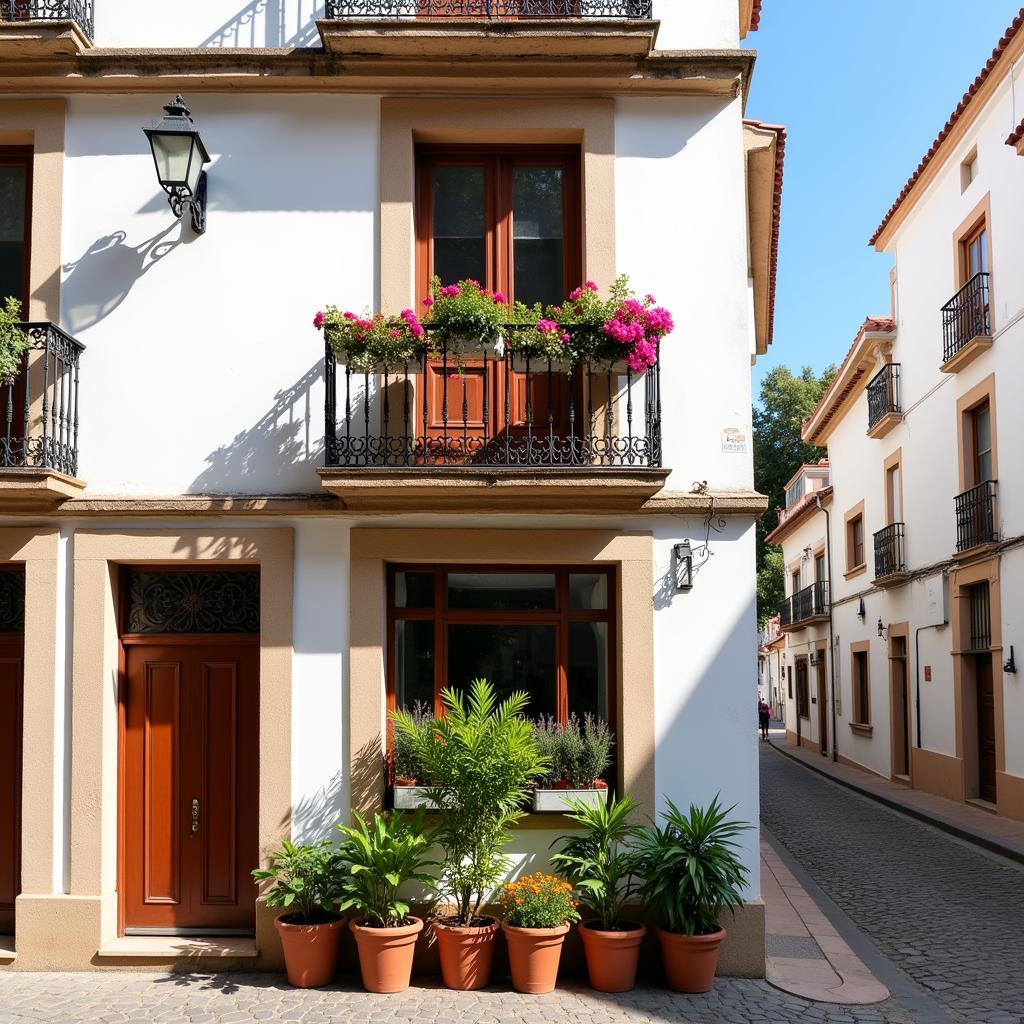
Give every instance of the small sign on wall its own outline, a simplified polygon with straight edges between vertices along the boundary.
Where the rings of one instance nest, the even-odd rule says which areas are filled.
[[[748,450],[748,443],[746,434],[741,431],[737,428],[727,428],[722,431],[722,452],[728,454],[746,454]]]
[[[932,682],[932,666],[928,665],[924,665],[924,678],[926,682]]]

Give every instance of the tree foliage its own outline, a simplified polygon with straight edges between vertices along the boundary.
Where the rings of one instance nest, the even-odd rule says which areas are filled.
[[[762,381],[759,400],[753,412],[755,488],[769,497],[769,508],[759,523],[757,532],[758,622],[760,627],[772,615],[784,591],[781,552],[769,558],[772,546],[766,545],[765,538],[778,523],[777,509],[785,506],[785,485],[802,464],[815,462],[824,457],[824,451],[803,441],[801,437],[802,423],[813,411],[836,374],[836,367],[831,365],[819,376],[807,365],[797,375],[784,365],[773,368]]]

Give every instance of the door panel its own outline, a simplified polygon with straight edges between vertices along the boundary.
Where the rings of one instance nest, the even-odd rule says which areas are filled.
[[[256,890],[249,875],[258,862],[258,646],[253,643],[129,645],[126,650],[123,829],[124,924],[126,929],[188,930],[253,929]]]
[[[826,686],[825,665],[823,660],[817,664],[817,695],[819,726],[819,739],[820,751],[821,755],[827,755],[828,751],[827,691]]]
[[[23,663],[22,653],[23,637],[0,639],[0,935],[13,933],[15,900],[20,890],[22,712]]]
[[[996,799],[996,738],[994,693],[991,654],[977,656],[976,662],[979,779],[979,794],[982,799],[995,803]]]

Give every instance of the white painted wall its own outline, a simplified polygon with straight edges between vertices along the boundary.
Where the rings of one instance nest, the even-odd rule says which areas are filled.
[[[739,0],[714,0],[710,2],[693,3],[686,0],[654,0],[654,15],[661,23],[656,46],[662,50],[704,48],[733,48],[739,46]]]

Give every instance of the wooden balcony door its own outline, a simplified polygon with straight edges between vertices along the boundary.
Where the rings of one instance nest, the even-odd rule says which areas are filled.
[[[546,306],[559,303],[582,279],[579,148],[558,146],[423,146],[417,150],[417,295],[424,298],[435,275],[446,285],[470,278],[514,301]],[[566,437],[569,432],[569,379],[563,372],[548,374],[548,366],[530,366],[531,373],[508,371],[504,360],[468,359],[459,366],[433,359],[426,370],[427,430],[431,438],[444,437],[452,451],[471,458],[486,441],[500,443],[508,432],[519,444],[529,435]]]
[[[997,798],[996,775],[996,746],[995,699],[992,658],[991,652],[975,655],[976,689],[977,696],[978,787],[978,794],[982,800],[995,803]]]

